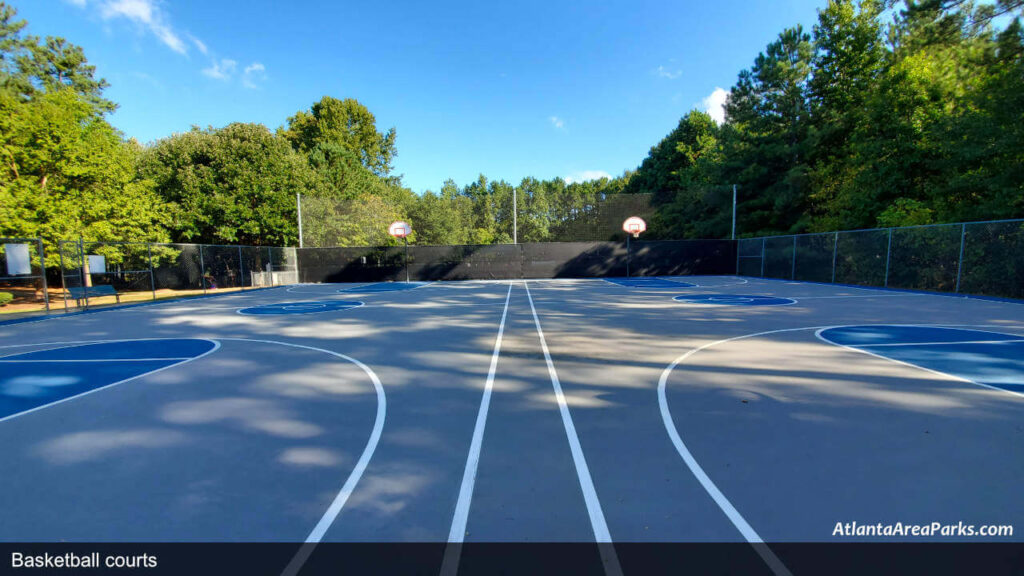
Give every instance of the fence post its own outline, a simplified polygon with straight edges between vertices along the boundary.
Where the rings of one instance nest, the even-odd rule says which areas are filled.
[[[791,280],[795,280],[796,255],[797,247],[797,237],[795,234],[793,237],[793,250],[792,261],[791,276]]]
[[[734,245],[736,249],[736,276],[740,276],[740,258],[741,258],[740,254],[739,241],[734,240]]]
[[[242,248],[240,244],[238,247],[238,254],[240,267],[239,272],[240,290],[244,290],[244,283],[245,285],[244,276],[244,266],[242,254]]]
[[[301,193],[296,193],[297,209],[298,234],[299,238],[299,247],[301,248],[304,246],[303,241],[303,231],[302,216],[301,197]]]
[[[48,294],[48,286],[46,276],[46,271],[44,249],[41,238],[37,238],[37,244],[39,252],[42,285],[45,309],[48,314],[50,309]]]
[[[961,284],[963,261],[964,257],[965,243],[966,223],[961,224],[961,235],[959,255],[957,274],[955,290],[955,293],[959,293]]]
[[[207,283],[205,277],[205,272],[204,255],[203,246],[201,243],[199,246],[199,251],[201,271],[201,282],[204,296],[207,292]]]
[[[85,308],[88,309],[89,305],[89,294],[88,287],[91,286],[91,272],[87,277],[85,272],[86,268],[86,262],[84,252],[84,241],[81,235],[78,242],[79,254],[79,273],[85,299]]]
[[[63,241],[58,240],[58,248],[60,263],[62,294],[64,305],[65,313],[68,313],[67,298],[68,294],[67,292],[66,283],[65,266],[63,256]]]
[[[148,258],[149,264],[149,270],[151,278],[151,289],[154,302],[156,300],[155,287],[155,273],[153,265],[152,256],[152,243],[147,243]]]
[[[268,247],[268,268],[267,272],[270,276],[269,280],[269,284],[271,287],[275,286],[273,274],[273,266],[272,251],[272,247]]]
[[[764,278],[765,263],[766,247],[765,248],[766,239],[762,236],[762,244],[761,263],[760,278]]]
[[[834,284],[836,280],[837,256],[838,242],[839,236],[839,232],[837,231],[834,236],[833,254],[832,265],[832,283]]]
[[[888,287],[888,282],[890,269],[891,251],[892,240],[893,232],[893,228],[889,228],[888,233],[888,239],[886,259],[885,276],[884,283],[884,287]]]

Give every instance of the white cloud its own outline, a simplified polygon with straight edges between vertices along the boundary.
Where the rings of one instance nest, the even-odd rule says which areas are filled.
[[[171,28],[166,22],[164,14],[154,0],[105,0],[100,6],[100,12],[103,19],[125,18],[148,29],[162,42],[174,51],[183,54],[187,54],[187,47],[185,43]]]
[[[611,174],[601,170],[585,170],[583,171],[575,172],[564,177],[563,180],[568,184],[597,180],[604,178],[608,179],[612,179]]]
[[[712,93],[702,101],[704,109],[712,118],[719,125],[723,124],[725,120],[725,113],[724,106],[729,92],[717,86]]]
[[[205,43],[189,33],[188,37],[200,52],[204,55],[208,54],[208,49]]]
[[[237,62],[230,59],[222,59],[218,61],[217,60],[211,61],[211,66],[202,70],[203,74],[209,77],[220,80],[228,80],[234,73],[237,67]]]
[[[667,69],[663,66],[659,66],[654,72],[660,77],[673,80],[681,77],[682,73],[680,70],[671,70]]]
[[[265,66],[259,62],[254,62],[244,68],[242,80],[243,85],[247,88],[254,89],[258,88],[258,82],[266,79]]]
[[[200,71],[206,76],[219,80],[228,81],[238,76],[238,61],[226,58],[218,58],[215,51],[211,52],[207,44],[187,31],[177,32],[171,26],[167,15],[162,8],[165,0],[63,0],[68,3],[80,7],[91,6],[104,20],[125,19],[154,35],[164,44],[176,52],[186,56],[193,46],[199,53],[210,58],[210,65]],[[242,84],[248,88],[258,88],[258,83],[266,80],[265,66],[259,62],[253,62],[244,68],[240,76]]]
[[[553,126],[557,129],[563,129],[565,124],[563,119],[556,116],[550,116],[549,120]]]

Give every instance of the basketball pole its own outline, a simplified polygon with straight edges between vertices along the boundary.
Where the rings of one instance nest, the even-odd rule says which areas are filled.
[[[299,246],[301,249],[303,246],[302,214],[301,199],[301,193],[296,193],[297,209],[297,222],[298,226]]]
[[[627,232],[627,260],[626,264],[627,270],[627,278],[631,277],[630,276],[630,260],[631,256],[630,243],[630,236],[631,234]]]
[[[736,235],[736,217],[737,199],[736,186],[737,185],[733,184],[732,191],[732,226],[731,239],[735,241]]]
[[[408,283],[410,282],[408,262],[409,262],[408,255],[408,239],[406,234],[403,238],[405,245],[405,262],[406,282]]]
[[[517,188],[513,187],[513,244],[517,244],[517,236],[518,238],[517,229],[517,194],[516,189]]]

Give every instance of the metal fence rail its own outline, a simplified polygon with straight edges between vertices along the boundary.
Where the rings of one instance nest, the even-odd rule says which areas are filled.
[[[758,277],[981,295],[1023,299],[1024,295],[1024,219],[1020,219],[861,230],[738,239],[736,271],[738,275]]]
[[[736,240],[639,242],[633,255],[639,274],[729,274],[735,246],[735,274],[745,276],[969,294],[1024,299],[1024,219],[1020,219],[748,238]],[[57,258],[51,257],[51,266],[58,264],[65,308],[209,293],[213,290],[241,290],[311,281],[391,280],[399,277],[398,257],[388,247],[334,248],[308,248],[168,243],[105,242],[77,240],[57,242]],[[473,246],[411,246],[410,267],[419,279],[552,277],[594,277],[623,274],[624,257],[616,242],[595,242]],[[50,310],[44,247],[40,238],[0,238],[0,305],[13,312]]]

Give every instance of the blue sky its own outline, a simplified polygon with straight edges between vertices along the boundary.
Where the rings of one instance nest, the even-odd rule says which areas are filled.
[[[448,177],[462,185],[482,174],[516,183],[526,176],[575,179],[633,169],[688,110],[708,107],[707,100],[717,90],[731,87],[737,75],[785,27],[799,23],[810,29],[826,0],[769,0],[560,2],[556,0],[507,2],[470,1],[396,2],[233,0],[13,0],[21,18],[28,19],[30,35],[60,35],[83,47],[89,59],[112,85],[106,95],[121,105],[110,121],[127,135],[145,143],[197,125],[218,127],[234,121],[263,123],[273,129],[324,95],[356,98],[375,114],[380,130],[395,126],[398,136],[395,170],[413,191],[437,190]]]

